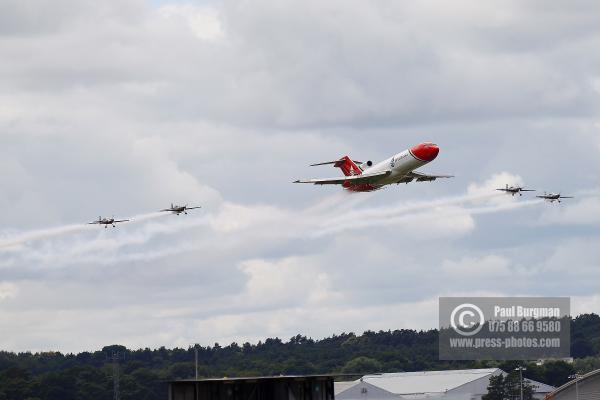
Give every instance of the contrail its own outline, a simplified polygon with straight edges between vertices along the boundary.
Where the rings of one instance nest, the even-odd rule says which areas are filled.
[[[96,226],[85,224],[71,224],[52,228],[34,230],[17,234],[11,237],[0,239],[0,249],[14,248],[27,243],[44,239],[58,237],[77,233],[94,231],[99,228]],[[141,222],[157,218],[169,214],[153,212],[130,217],[130,223]]]
[[[347,230],[353,230],[377,226],[387,226],[402,223],[415,218],[425,218],[429,212],[436,213],[441,218],[465,214],[473,215],[505,211],[541,203],[541,200],[519,201],[496,204],[490,204],[485,201],[505,196],[497,193],[485,194],[469,194],[413,203],[402,203],[392,206],[383,207],[359,208],[359,205],[370,198],[370,196],[352,196],[345,193],[326,198],[316,204],[298,212],[289,209],[284,215],[301,221],[297,232],[292,233],[292,237],[304,237],[315,238],[333,234]],[[20,233],[0,239],[0,251],[15,249],[24,244],[45,239],[99,230],[97,226],[82,224],[73,224],[63,226]],[[200,224],[206,226],[208,219],[204,217],[201,222],[188,221],[162,227],[152,228],[142,240],[134,236],[135,241],[145,241],[158,233],[173,233]],[[144,222],[169,215],[171,213],[153,212],[130,217],[130,223]],[[444,209],[444,207],[462,206],[454,209]]]
[[[141,222],[154,219],[159,218],[163,216],[171,215],[171,213],[169,212],[153,212],[151,213],[147,213],[134,216],[129,218],[132,222]]]
[[[327,224],[332,224],[341,223],[348,221],[376,218],[383,218],[389,216],[426,210],[432,210],[439,207],[475,202],[504,196],[502,194],[492,194],[467,195],[445,198],[429,201],[424,201],[416,203],[402,203],[398,205],[390,207],[383,207],[352,211],[344,214],[338,217],[328,219]]]
[[[91,230],[94,227],[87,225],[66,225],[58,227],[45,229],[35,230],[18,234],[13,237],[0,240],[0,249],[15,247],[28,242],[65,235]]]
[[[320,229],[312,233],[311,237],[318,237],[328,235],[347,230],[353,230],[379,226],[388,226],[426,216],[425,210],[439,215],[444,207],[473,203],[483,200],[503,196],[502,194],[487,194],[483,195],[468,195],[419,203],[388,207],[375,208],[350,212],[340,217],[325,219],[321,222]],[[446,210],[440,217],[451,217],[464,214],[474,215],[479,214],[486,214],[505,211],[526,207],[543,203],[542,199],[516,202],[504,203],[478,207],[468,207]]]

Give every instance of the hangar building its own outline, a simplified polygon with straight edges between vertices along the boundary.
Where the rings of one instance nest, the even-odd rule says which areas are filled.
[[[483,369],[392,373],[367,375],[360,379],[352,382],[335,382],[335,397],[339,400],[387,400],[392,398],[406,400],[425,400],[429,399],[450,400],[480,400],[483,395],[487,393],[487,389],[491,376],[506,373],[498,368],[494,369]],[[552,392],[555,388],[545,384],[527,379],[529,383],[536,387],[534,398],[541,400],[545,398],[548,393]]]
[[[553,391],[546,396],[546,400],[600,400],[600,370],[596,370],[582,376],[575,380],[573,380]]]

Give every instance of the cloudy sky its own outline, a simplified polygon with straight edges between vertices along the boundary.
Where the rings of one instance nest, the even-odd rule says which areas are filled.
[[[135,348],[253,341],[275,336],[285,339],[300,333],[317,338],[348,331],[436,327],[439,295],[494,295],[571,296],[573,313],[600,312],[600,177],[600,48],[599,2],[593,1],[416,2],[344,0],[164,1],[0,0],[0,306],[0,349],[90,351],[115,342]],[[428,139],[440,145],[440,157],[423,172],[456,174],[453,180],[398,186],[370,194],[347,194],[336,188],[291,184],[297,178],[338,176],[331,167],[310,168],[306,165],[348,154],[357,159],[378,161]],[[578,196],[567,204],[551,205],[494,194],[494,188],[509,183]],[[114,230],[81,225],[101,215],[139,218]],[[151,214],[173,202],[203,205],[203,209],[186,216]]]

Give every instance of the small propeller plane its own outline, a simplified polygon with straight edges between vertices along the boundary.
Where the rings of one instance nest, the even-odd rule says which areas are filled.
[[[160,210],[160,212],[170,212],[176,215],[183,213],[187,215],[187,210],[197,209],[201,208],[201,206],[189,207],[187,205],[181,206],[175,205],[171,203],[171,204],[170,208]]]
[[[558,194],[552,193],[548,193],[544,192],[544,195],[540,195],[535,197],[540,198],[552,203],[556,202],[561,203],[561,199],[571,199],[575,197],[569,196],[562,196],[559,192]]]
[[[517,193],[520,196],[522,196],[522,192],[533,192],[536,190],[530,189],[525,189],[524,187],[516,186],[509,186],[507,183],[506,186],[507,187],[503,188],[495,189],[498,191],[502,191],[508,194],[510,194],[514,197]]]
[[[116,228],[116,225],[114,224],[131,221],[129,219],[117,220],[114,217],[110,218],[103,218],[99,216],[97,221],[90,222],[87,224],[93,224],[104,225],[105,229],[109,226],[107,225],[111,225]]]
[[[414,171],[418,168],[434,160],[439,152],[439,148],[435,143],[425,142],[408,149],[374,165],[372,161],[363,162],[352,160],[349,156],[345,156],[335,161],[324,162],[310,165],[312,166],[331,165],[336,168],[340,168],[345,176],[338,178],[331,178],[298,180],[293,183],[311,183],[317,185],[341,185],[344,189],[357,192],[367,192],[381,189],[386,185],[412,182],[433,181],[439,178],[452,178],[452,175],[430,175]]]

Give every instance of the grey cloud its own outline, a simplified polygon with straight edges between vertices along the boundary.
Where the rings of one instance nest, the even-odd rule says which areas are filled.
[[[344,1],[291,3],[265,0],[191,4],[173,18],[147,2],[133,0],[124,2],[53,2],[53,7],[26,8],[23,2],[4,2],[0,18],[0,80],[1,214],[3,239],[32,230],[87,222],[99,214],[125,216],[154,211],[172,202],[198,202],[204,207],[198,214],[147,221],[143,223],[28,243],[21,249],[0,254],[0,321],[13,321],[0,344],[5,349],[92,349],[116,341],[132,346],[185,345],[191,342],[264,339],[266,335],[290,336],[299,332],[319,336],[347,330],[432,327],[436,295],[461,293],[577,295],[585,311],[597,311],[595,261],[595,222],[582,226],[582,216],[598,210],[593,195],[556,209],[519,203],[439,204],[444,199],[466,195],[469,185],[476,182],[482,191],[494,189],[481,183],[501,172],[536,189],[577,193],[599,187],[598,74],[596,3],[583,2],[567,7],[558,2],[494,4],[464,1],[451,4]],[[309,163],[334,159],[344,154],[376,161],[424,140],[434,140],[442,147],[441,156],[424,171],[456,174],[455,180],[393,187],[370,195],[350,195],[333,188],[292,185],[294,178],[337,175],[335,168],[308,169]],[[209,7],[223,31],[215,37],[197,35],[204,7]],[[581,257],[581,275],[563,268],[571,257]],[[306,296],[297,295],[297,282],[306,286]],[[257,296],[262,287],[269,296]]]
[[[262,1],[253,3],[235,2],[216,7],[225,31],[223,40],[208,43],[193,36],[190,31],[155,13],[140,9],[140,20],[98,19],[89,28],[78,26],[72,29],[81,36],[52,37],[41,43],[32,40],[5,47],[20,64],[7,70],[12,82],[27,82],[32,91],[50,84],[54,91],[60,87],[89,88],[96,82],[108,87],[104,96],[116,97],[125,93],[127,99],[154,109],[147,117],[202,118],[240,125],[251,124],[262,128],[277,127],[369,126],[414,124],[426,122],[559,115],[589,115],[597,110],[597,97],[589,82],[595,75],[593,52],[577,58],[570,53],[592,49],[599,33],[593,24],[576,25],[583,11],[571,8],[552,11],[554,7],[544,7],[546,18],[517,2],[509,3],[499,12],[495,6],[464,2],[451,10],[440,6],[381,2],[334,2],[323,8],[320,2],[304,2],[293,6]],[[505,40],[516,45],[537,40],[555,44],[556,25],[563,31],[580,30],[589,44],[580,49],[579,35],[549,53],[546,49],[508,49],[497,36],[500,31],[517,37]],[[487,32],[480,27],[480,19],[488,16],[494,32]],[[485,50],[479,43],[471,43],[470,36],[490,44]],[[578,66],[576,75],[570,73],[573,63]]]

